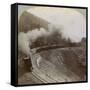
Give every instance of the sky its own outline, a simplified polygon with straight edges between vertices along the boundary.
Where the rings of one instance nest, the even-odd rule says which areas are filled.
[[[22,13],[30,8],[34,8],[36,6],[31,6],[19,5],[18,8],[18,19]],[[84,9],[76,9],[76,10],[85,16],[86,16],[86,10]]]

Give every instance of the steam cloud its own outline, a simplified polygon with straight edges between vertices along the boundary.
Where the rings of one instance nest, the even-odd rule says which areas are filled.
[[[63,28],[57,28],[50,24],[48,26],[48,30],[46,30],[43,28],[31,30],[30,29],[27,33],[21,32],[18,34],[18,46],[19,50],[28,56],[30,55],[30,46],[31,46],[33,42],[35,42],[36,39],[40,37],[46,36],[46,37],[52,34],[57,31],[62,37],[63,38],[67,40],[68,40],[68,37],[71,41],[72,42],[80,42],[83,36],[78,36],[78,33],[76,36],[75,32],[74,34],[72,29],[72,32],[65,31]],[[79,33],[81,32],[79,31],[78,31]]]

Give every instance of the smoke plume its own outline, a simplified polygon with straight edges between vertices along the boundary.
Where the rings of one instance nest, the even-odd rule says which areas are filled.
[[[22,32],[19,33],[18,38],[18,46],[19,50],[26,54],[26,55],[30,55],[30,46],[31,46],[33,42],[35,42],[37,38],[45,36],[46,37],[51,35],[55,32],[58,32],[62,37],[60,38],[68,40],[69,38],[71,42],[80,42],[82,38],[82,37],[75,33],[73,33],[73,30],[69,32],[68,29],[68,27],[66,31],[65,30],[64,26],[63,28],[59,28],[58,26],[58,28],[50,24],[48,24],[48,30],[46,30],[43,28],[37,29],[39,28],[33,29],[35,30],[30,30],[26,33]],[[78,31],[79,33],[81,32],[79,31]]]

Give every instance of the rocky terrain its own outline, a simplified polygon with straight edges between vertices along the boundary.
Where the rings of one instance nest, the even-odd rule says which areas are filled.
[[[51,36],[51,37],[47,39],[48,38],[38,38],[32,45],[32,49],[31,49],[33,54],[32,55],[32,59],[34,60],[28,59],[30,58],[25,58],[26,56],[20,53],[18,63],[18,83],[21,84],[34,84],[51,83],[56,83],[67,82],[84,81],[86,80],[86,41],[85,39],[78,43],[71,43],[69,39],[69,41],[61,40],[59,35],[55,33]],[[35,68],[32,68],[32,64],[31,61],[34,61],[33,65],[34,63]],[[22,55],[20,57],[20,54]]]

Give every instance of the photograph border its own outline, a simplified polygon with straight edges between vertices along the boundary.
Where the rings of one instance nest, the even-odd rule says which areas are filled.
[[[88,82],[88,7],[76,6],[71,6],[57,5],[53,5],[39,4],[35,4],[21,3],[15,3],[11,5],[11,85],[16,86],[20,86],[18,87],[23,86],[34,86],[45,85],[49,85],[64,84],[69,84],[80,83],[84,83]],[[69,82],[65,82],[51,83],[47,83],[37,84],[39,83],[35,84],[24,84],[26,85],[22,84],[24,85],[19,85],[18,82],[18,5],[33,6],[37,6],[52,7],[67,8],[71,8],[82,9],[86,9],[86,81],[81,81]]]

